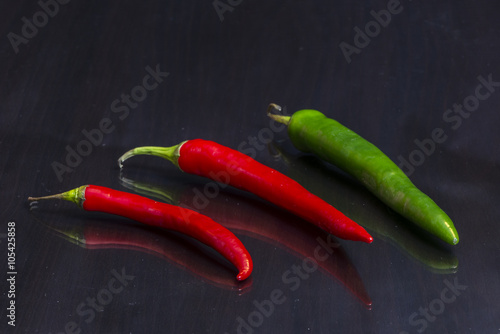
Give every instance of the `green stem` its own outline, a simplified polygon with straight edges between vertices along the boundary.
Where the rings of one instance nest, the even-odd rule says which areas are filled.
[[[174,146],[168,147],[147,146],[139,147],[130,150],[122,155],[118,160],[118,164],[121,169],[123,166],[123,162],[128,159],[134,156],[139,155],[152,155],[167,159],[177,166],[178,166],[179,151],[181,147],[186,141]]]
[[[267,112],[267,116],[276,121],[280,123],[284,124],[288,126],[290,122],[291,117],[289,116],[285,116],[271,113],[271,111],[275,110],[279,112],[283,109],[278,105],[274,103],[271,103],[268,107]]]
[[[88,185],[85,185],[80,187],[58,194],[40,197],[28,197],[29,202],[30,201],[34,201],[52,199],[60,199],[70,201],[74,203],[80,207],[82,207],[85,200],[85,190],[87,186]]]

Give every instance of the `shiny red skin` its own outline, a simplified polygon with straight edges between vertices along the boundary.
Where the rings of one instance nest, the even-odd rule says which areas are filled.
[[[96,211],[108,213],[132,219],[145,224],[176,231],[188,235],[213,248],[235,265],[239,272],[236,278],[241,281],[249,277],[253,269],[253,265],[250,255],[240,240],[230,231],[208,217],[188,209],[152,200],[141,196],[94,185],[90,185],[85,188],[85,199],[82,204],[83,209],[90,211]]]
[[[370,243],[374,240],[366,230],[319,197],[311,193],[294,180],[279,172],[258,162],[250,157],[240,152],[214,142],[200,139],[194,139],[183,143],[179,150],[178,165],[184,172],[210,178],[215,181],[231,185],[242,190],[248,191],[289,211],[330,233],[343,239]]]

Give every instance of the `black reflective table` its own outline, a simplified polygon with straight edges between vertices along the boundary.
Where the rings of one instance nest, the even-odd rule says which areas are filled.
[[[0,169],[0,249],[2,268],[0,333],[500,333],[499,162],[500,87],[498,3],[491,1],[449,1],[434,3],[395,0],[363,2],[335,1],[164,1],[122,2],[44,0],[11,2],[0,5],[1,56]],[[269,103],[278,103],[288,115],[305,108],[318,109],[377,145],[409,175],[412,181],[452,217],[461,239],[457,246],[448,245],[396,214],[344,171],[294,147],[284,128],[265,116]],[[119,156],[136,145],[171,146],[195,137],[212,140],[249,155],[299,182],[367,229],[375,239],[372,244],[343,240],[248,192],[185,173],[164,159],[142,156],[128,160],[121,171],[116,162]],[[253,257],[254,271],[248,280],[236,282],[236,268],[212,249],[180,233],[147,226],[118,216],[81,210],[73,204],[60,200],[28,203],[27,196],[46,196],[86,184],[95,184],[194,209],[222,224],[240,239]]]

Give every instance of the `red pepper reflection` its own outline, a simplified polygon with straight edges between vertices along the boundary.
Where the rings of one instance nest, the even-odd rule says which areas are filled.
[[[86,249],[118,249],[131,250],[155,256],[192,273],[211,285],[226,289],[237,290],[240,295],[250,291],[252,283],[251,277],[243,282],[235,281],[232,274],[234,270],[228,262],[221,263],[205,253],[211,250],[199,248],[204,246],[195,244],[190,238],[175,232],[162,230],[157,228],[140,226],[129,226],[111,221],[101,222],[93,220],[84,222],[84,226],[80,226],[68,228],[67,225],[55,227],[43,222],[42,223],[53,231],[59,236]]]
[[[200,186],[183,185],[177,189],[149,185],[121,177],[122,184],[127,187],[144,195],[149,196],[194,210],[210,217],[235,233],[252,237],[263,241],[274,247],[279,247],[294,254],[301,259],[310,257],[317,260],[318,266],[325,273],[341,282],[347,290],[351,293],[370,310],[372,303],[359,274],[346,253],[334,237],[321,229],[275,206],[263,201],[250,199],[247,194],[240,194],[236,191],[232,192],[219,190],[216,196],[212,196],[208,201],[200,201]],[[323,247],[322,258],[326,257],[325,243],[329,243],[332,251],[326,260],[318,259],[318,247]],[[212,181],[209,186],[217,186]],[[257,219],[251,218],[257,214]]]

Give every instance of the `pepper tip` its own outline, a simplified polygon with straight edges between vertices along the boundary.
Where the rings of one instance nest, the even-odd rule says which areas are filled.
[[[238,281],[242,281],[248,278],[251,274],[253,268],[252,264],[250,267],[246,268],[242,268],[236,277],[236,278]]]
[[[240,272],[239,272],[237,276],[236,275],[236,279],[239,281],[242,281],[248,278],[249,277],[251,272],[249,271],[242,271]]]
[[[359,234],[358,238],[356,240],[362,241],[366,243],[371,244],[373,241],[373,237],[365,230],[363,230],[363,232]]]

